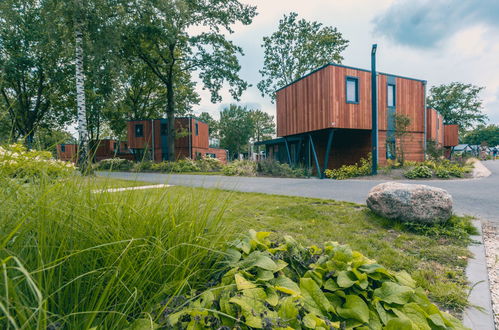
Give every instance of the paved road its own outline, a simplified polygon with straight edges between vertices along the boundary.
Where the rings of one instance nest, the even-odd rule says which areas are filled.
[[[99,175],[115,178],[157,183],[212,188],[217,188],[249,192],[322,198],[361,203],[365,203],[365,199],[370,189],[376,185],[386,181],[376,180],[341,180],[297,179],[232,177],[220,176],[174,175],[151,173],[126,173],[116,172],[110,173],[100,172]],[[499,224],[499,160],[482,162],[493,174],[487,178],[459,180],[429,180],[416,182],[446,189],[450,192],[454,199],[455,212],[462,215],[472,215],[482,220],[487,220]]]

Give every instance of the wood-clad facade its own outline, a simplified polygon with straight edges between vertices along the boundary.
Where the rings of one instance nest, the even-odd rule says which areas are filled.
[[[157,162],[168,160],[167,119],[156,119],[152,120],[128,121],[128,144],[137,161],[151,158]],[[194,117],[184,117],[175,119],[175,128],[177,137],[175,141],[175,160],[186,158],[197,159],[204,157],[213,157],[225,162],[227,161],[227,153],[225,149],[210,148],[209,141],[209,129],[208,125]],[[155,157],[150,157],[151,153]]]
[[[427,124],[426,135],[427,141],[434,141],[436,145],[440,147],[444,145],[444,129],[443,116],[438,113],[435,109],[429,108],[427,110]]]
[[[100,140],[94,140],[89,142],[92,152],[91,156],[92,156],[93,161],[97,162],[105,159],[116,158],[128,159],[131,160],[132,156],[128,149],[127,141],[119,141],[112,139],[102,139]],[[59,144],[57,147],[57,158],[61,160],[67,161],[76,162],[77,158],[78,146],[77,144]]]
[[[459,126],[457,125],[444,125],[444,147],[454,147],[458,145],[459,143]]]

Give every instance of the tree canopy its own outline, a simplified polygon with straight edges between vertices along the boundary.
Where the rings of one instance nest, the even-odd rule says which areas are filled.
[[[281,18],[277,31],[271,35],[263,38],[264,58],[264,65],[260,72],[263,79],[257,84],[262,96],[268,95],[274,100],[276,91],[313,70],[330,62],[341,63],[343,59],[341,53],[347,48],[349,41],[343,38],[342,34],[334,27],[326,26],[316,21],[310,22],[303,19],[298,20],[298,13],[293,12]]]
[[[475,145],[480,145],[484,143],[492,147],[499,146],[499,125],[492,125],[484,126],[486,125],[481,125],[476,128],[468,132],[467,132],[463,139],[464,143]]]
[[[429,107],[436,109],[444,118],[444,124],[457,124],[462,132],[472,127],[477,124],[485,124],[487,117],[483,112],[482,100],[479,94],[484,88],[470,84],[466,84],[458,82],[452,82],[452,83],[435,86],[430,89],[427,102]]]
[[[231,159],[236,154],[246,152],[249,141],[253,134],[253,123],[251,117],[250,110],[246,107],[240,106],[235,104],[231,104],[220,112],[220,120],[218,125],[221,145],[222,148],[228,149]]]

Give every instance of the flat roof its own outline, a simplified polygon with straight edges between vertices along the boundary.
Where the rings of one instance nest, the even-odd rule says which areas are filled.
[[[357,70],[365,72],[371,72],[371,70],[367,70],[365,69],[348,66],[340,64],[330,62],[314,70],[303,76],[284,86],[276,90],[275,92],[277,92],[288,87],[309,76],[329,66],[341,67],[342,68]],[[377,71],[378,74],[399,78],[418,81],[424,83],[428,81],[415,78],[408,77],[386,73],[381,72]]]

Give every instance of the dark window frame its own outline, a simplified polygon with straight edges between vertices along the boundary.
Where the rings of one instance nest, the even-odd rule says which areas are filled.
[[[134,130],[135,134],[135,137],[138,138],[144,137],[144,125],[142,124],[135,124]]]
[[[63,144],[61,144],[61,153],[65,153],[66,151],[66,146]]]
[[[359,104],[360,100],[360,82],[358,77],[350,76],[346,76],[345,83],[345,93],[346,103],[349,104]],[[354,101],[348,99],[348,82],[351,81],[355,82],[355,100],[352,100]]]
[[[161,123],[160,126],[160,136],[167,136],[168,134],[168,124],[166,123]]]
[[[196,120],[195,125],[195,135],[198,136],[199,134],[199,124]]]
[[[387,83],[387,107],[392,108],[396,108],[397,97],[396,96],[396,84],[392,83]],[[389,94],[388,92],[391,87],[393,87],[393,105],[390,105]]]

